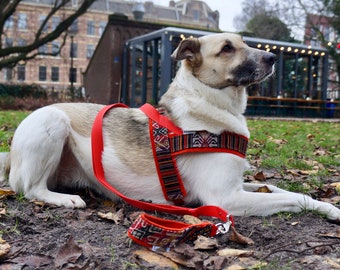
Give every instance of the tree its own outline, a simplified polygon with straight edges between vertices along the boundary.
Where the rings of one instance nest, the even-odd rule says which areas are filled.
[[[32,33],[30,41],[29,39],[23,44],[12,46],[6,46],[4,41],[6,37],[6,28],[11,20],[21,2],[25,0],[1,0],[0,3],[0,70],[6,67],[10,69],[22,61],[27,61],[34,58],[38,55],[58,55],[64,44],[68,33],[67,31],[74,21],[80,16],[87,11],[87,9],[97,0],[79,0],[80,4],[74,9],[72,5],[72,0],[50,0],[50,4],[51,8],[50,11],[42,22],[34,29],[29,29]],[[49,53],[39,52],[38,48],[60,37],[63,36],[63,42],[58,49],[53,51],[53,53]],[[47,27],[51,22],[54,15],[59,13],[62,13],[64,17],[55,27],[51,28]]]
[[[280,19],[275,16],[270,16],[265,13],[261,13],[254,16],[246,25],[247,31],[251,33],[255,36],[260,38],[264,38],[274,40],[288,41],[292,41],[290,34],[290,30]]]
[[[335,72],[340,79],[340,55],[337,49],[338,40],[333,38],[338,36],[340,32],[340,0],[288,0],[286,1],[278,1],[277,4],[279,8],[281,16],[291,27],[295,28],[295,31],[305,33],[304,38],[305,41],[310,41],[327,49],[331,59],[330,72]],[[335,81],[329,80],[329,82],[337,85],[337,89],[339,92],[340,84],[339,80]]]

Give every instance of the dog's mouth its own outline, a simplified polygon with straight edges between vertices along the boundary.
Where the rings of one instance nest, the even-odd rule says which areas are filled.
[[[234,78],[233,80],[229,80],[229,85],[238,87],[241,86],[247,87],[253,84],[255,84],[260,83],[268,78],[274,74],[275,67],[274,64],[269,65],[267,64],[263,64],[259,65],[255,63],[249,64],[251,63],[248,63],[237,68],[234,73]]]

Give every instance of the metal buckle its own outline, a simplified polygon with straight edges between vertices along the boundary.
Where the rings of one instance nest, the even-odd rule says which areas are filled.
[[[216,225],[218,228],[216,234],[216,235],[223,234],[227,233],[229,230],[232,223],[230,219],[230,215],[228,214],[226,218],[227,218],[227,221],[224,223],[217,223]]]

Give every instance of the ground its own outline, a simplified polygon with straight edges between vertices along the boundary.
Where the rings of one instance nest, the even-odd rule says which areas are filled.
[[[157,253],[151,252],[131,241],[126,234],[128,227],[140,211],[123,203],[114,204],[101,198],[89,190],[80,192],[81,197],[86,198],[87,208],[83,209],[66,209],[40,203],[27,201],[18,195],[9,195],[0,197],[0,269],[140,269],[292,269],[340,269],[340,226],[330,222],[316,213],[306,212],[299,214],[282,213],[268,217],[235,217],[235,229],[241,234],[253,240],[254,244],[250,245],[230,240],[230,233],[216,238],[216,242],[212,239],[200,239],[208,242],[207,250],[204,245],[182,245],[168,252],[161,251]],[[313,195],[319,198],[330,199],[338,196],[334,188],[322,191],[316,190]],[[265,172],[273,178],[264,181],[275,181],[275,173]],[[327,182],[336,182],[338,176],[330,177]],[[161,216],[170,219],[178,219],[183,218],[167,215]],[[1,246],[10,249],[8,253],[1,250]],[[102,213],[112,213],[111,217],[105,217]],[[247,176],[246,181],[254,180],[251,176]]]

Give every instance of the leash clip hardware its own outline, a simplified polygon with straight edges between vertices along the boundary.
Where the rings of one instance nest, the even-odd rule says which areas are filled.
[[[224,234],[228,232],[232,223],[231,219],[230,221],[230,216],[229,214],[226,216],[227,220],[225,223],[217,223],[216,225],[218,228],[216,234],[217,235]]]

